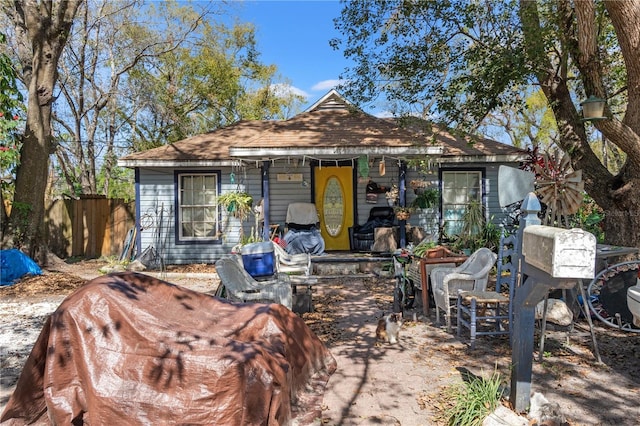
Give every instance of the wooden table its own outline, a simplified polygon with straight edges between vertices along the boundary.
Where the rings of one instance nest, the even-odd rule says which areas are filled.
[[[429,277],[431,269],[439,266],[448,267],[454,267],[460,265],[469,258],[466,256],[451,256],[449,257],[421,258],[419,266],[421,278],[422,298],[423,314],[428,317],[430,308],[429,303]]]

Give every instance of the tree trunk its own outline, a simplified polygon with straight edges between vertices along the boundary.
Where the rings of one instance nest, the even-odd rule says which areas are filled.
[[[595,123],[596,127],[603,133],[607,140],[614,143],[626,153],[626,161],[620,172],[613,180],[609,191],[611,203],[601,204],[606,214],[604,226],[605,236],[608,243],[625,246],[640,247],[640,57],[637,51],[640,40],[640,1],[605,1],[605,5],[614,27],[625,62],[627,82],[627,106],[623,119],[619,121],[614,119]]]
[[[41,2],[32,0],[14,3],[15,10],[10,13],[16,28],[16,35],[20,40],[20,56],[24,81],[28,90],[27,116],[19,165],[16,176],[15,192],[9,227],[11,235],[10,241],[42,265],[46,264],[47,247],[44,233],[45,193],[49,168],[49,155],[54,151],[51,130],[51,118],[53,93],[57,80],[58,61],[69,34],[73,20],[81,0],[69,0],[54,2]]]
[[[624,197],[621,193],[617,193],[621,196],[617,202],[605,210],[605,220],[603,226],[606,242],[613,245],[635,247],[640,247],[640,214],[640,197],[636,195]],[[638,194],[638,188],[640,183],[640,179],[636,179],[634,183],[627,192],[631,193]]]
[[[567,75],[563,72],[568,66],[559,66],[543,56],[538,56],[539,52],[541,29],[536,2],[521,0],[520,9],[526,43],[531,60],[537,64],[537,75],[538,81],[551,106],[558,126],[559,136],[558,144],[564,152],[569,153],[574,170],[582,170],[585,190],[605,212],[604,229],[606,243],[624,246],[640,247],[640,174],[640,129],[637,122],[637,106],[640,101],[639,83],[640,75],[640,61],[632,46],[636,46],[640,35],[638,1],[605,2],[611,16],[625,60],[628,78],[629,104],[623,121],[613,118],[593,123],[609,142],[614,143],[627,154],[627,160],[619,174],[615,175],[606,168],[595,154],[587,136],[587,132],[571,96]],[[594,3],[589,1],[573,2],[561,1],[560,15],[563,21],[563,27],[570,29],[567,34],[575,34],[575,38],[567,37],[564,41],[579,71],[582,82],[588,95],[606,96],[602,69],[598,57]]]

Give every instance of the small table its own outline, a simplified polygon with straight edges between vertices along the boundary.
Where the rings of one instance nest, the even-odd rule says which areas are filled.
[[[452,256],[448,257],[426,258],[420,258],[420,272],[421,278],[422,298],[423,314],[428,316],[430,308],[429,303],[429,277],[431,269],[442,266],[443,267],[454,267],[463,263],[467,260],[468,256]]]

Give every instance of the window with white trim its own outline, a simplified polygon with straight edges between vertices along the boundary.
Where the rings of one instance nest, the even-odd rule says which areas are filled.
[[[215,173],[191,173],[187,174],[178,174],[178,206],[179,240],[210,240],[218,238],[218,222],[219,215],[217,199],[218,195],[218,183],[219,175]]]
[[[462,227],[462,218],[467,205],[472,201],[477,201],[482,203],[482,171],[471,171],[458,170],[454,171],[442,171],[442,217],[445,224],[445,233],[450,236],[458,234]]]

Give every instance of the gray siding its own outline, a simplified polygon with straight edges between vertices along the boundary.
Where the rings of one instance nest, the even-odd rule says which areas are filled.
[[[222,244],[201,243],[187,244],[176,244],[175,212],[176,204],[174,182],[174,175],[175,169],[142,169],[140,173],[140,180],[139,184],[140,194],[139,200],[140,223],[149,225],[140,232],[141,241],[140,251],[150,246],[155,248],[166,264],[213,263],[219,258],[230,253],[232,249],[240,240],[239,221],[227,212],[222,211]],[[221,174],[221,192],[225,192],[237,190],[245,190],[258,202],[261,197],[261,174],[260,169],[248,168],[246,172],[241,174],[236,171],[236,183],[230,184],[230,178],[231,168],[210,169],[196,168],[189,168],[188,171],[205,171],[210,172],[219,170]],[[249,237],[255,222],[251,220],[245,223],[243,228],[245,236]]]
[[[140,169],[139,191],[139,208],[140,222],[145,226],[141,232],[141,250],[153,245],[167,264],[212,263],[219,258],[230,253],[233,247],[240,242],[239,220],[222,211],[223,236],[220,244],[176,244],[174,169]],[[309,164],[295,166],[286,159],[272,162],[269,168],[270,223],[284,226],[288,204],[294,202],[312,202],[311,169]],[[226,167],[215,169],[189,168],[188,171],[221,171],[221,192],[240,190],[247,191],[257,204],[262,198],[261,164],[251,164],[241,170]],[[480,168],[485,169],[485,200],[489,218],[493,217],[494,223],[499,224],[506,218],[506,212],[499,206],[497,189],[499,164],[495,163],[451,164],[451,169]],[[368,179],[360,179],[356,186],[359,225],[365,223],[372,207],[388,205],[385,195],[380,193],[376,204],[367,203],[365,198]],[[407,224],[422,227],[436,241],[441,212],[437,210],[429,212],[419,211],[413,214]],[[389,187],[393,184],[398,184],[399,172],[397,160],[387,159],[385,176],[380,176],[377,161],[369,172],[369,177],[379,185]],[[416,196],[408,183],[413,179],[431,180],[438,185],[438,174],[422,175],[410,167],[407,172],[406,204],[410,205]],[[302,173],[304,182],[277,182],[278,173]],[[244,223],[244,236],[249,237],[257,224],[253,218]],[[230,172],[235,173],[235,183],[230,182]],[[260,223],[258,234],[262,231]]]

